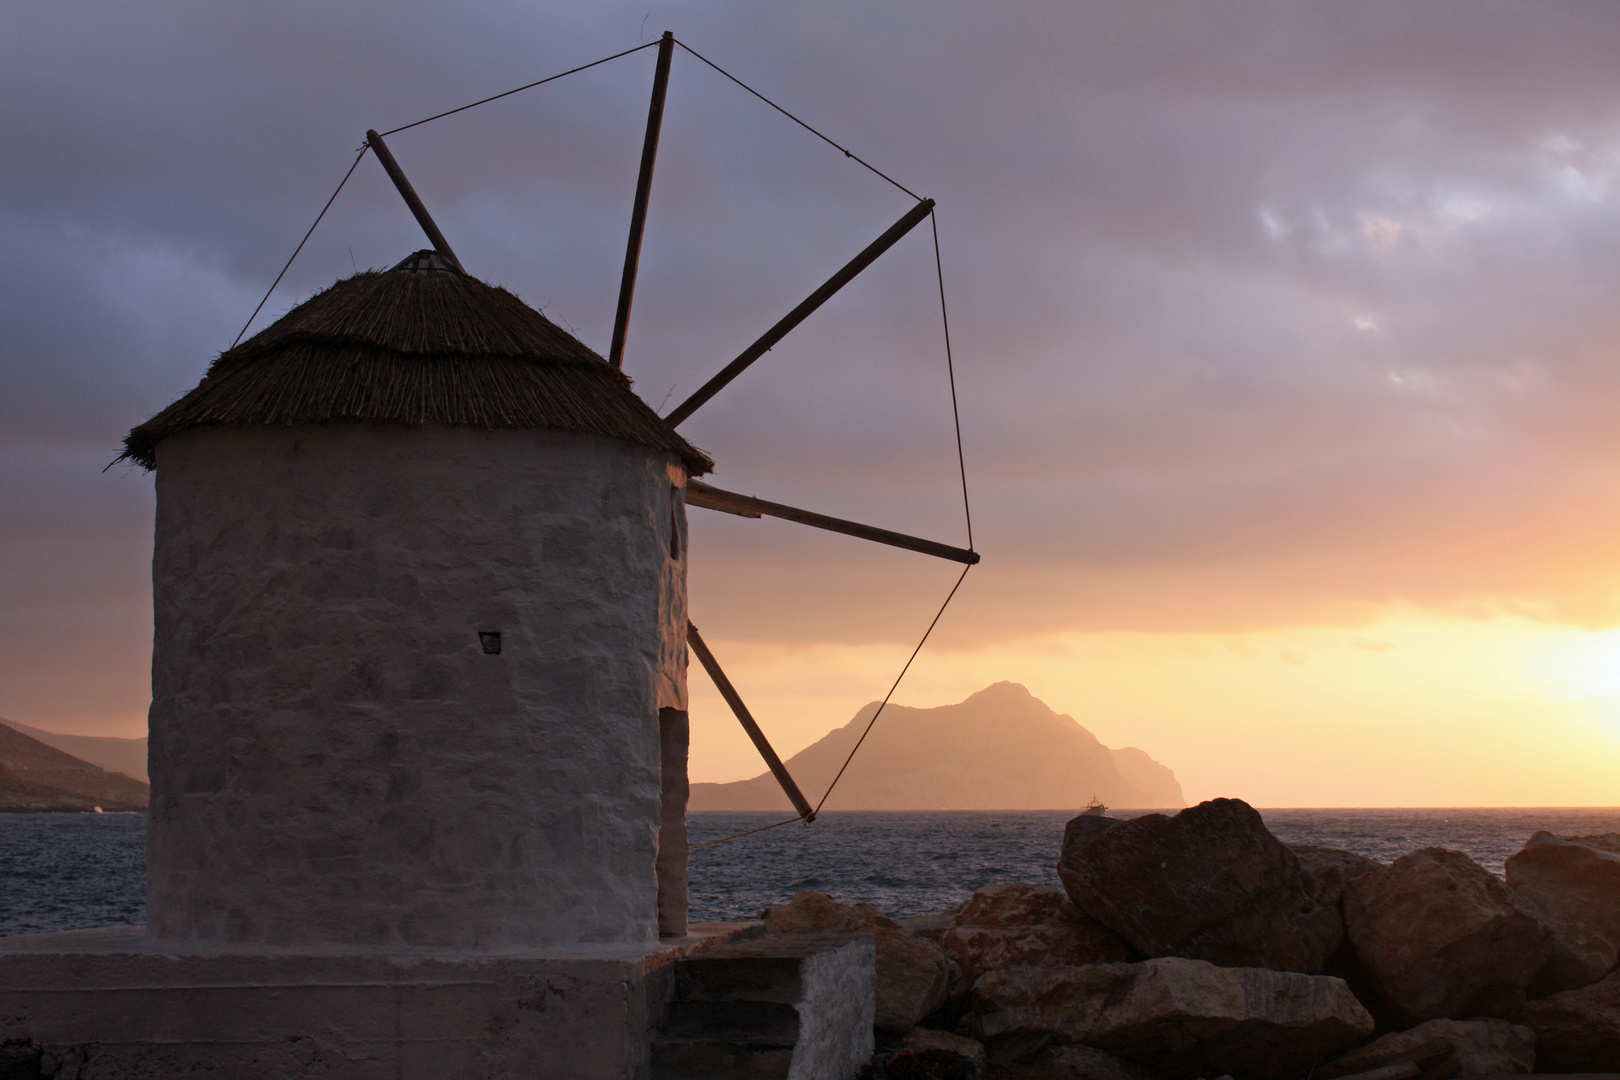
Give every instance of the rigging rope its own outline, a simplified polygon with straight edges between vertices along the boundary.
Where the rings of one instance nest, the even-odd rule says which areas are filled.
[[[890,699],[929,637],[972,567],[964,565],[964,569],[916,646],[859,739],[815,808],[817,815],[855,755],[887,705]]]
[[[476,101],[460,107],[436,114],[415,122],[403,125],[382,133],[384,137],[497,100],[504,98],[564,77],[658,45],[658,41],[655,40],[612,55],[591,63]]]
[[[679,39],[675,39],[675,44],[729,80],[817,137],[835,148],[885,181],[920,202],[921,197],[826,135],[774,102],[692,49]]]
[[[851,751],[814,809],[812,816],[819,815],[823,806],[891,699],[895,691],[951,602],[971,567],[967,565],[964,569],[927,628]],[[690,846],[689,851],[763,832],[803,820],[797,816],[742,832],[709,840]]]
[[[941,314],[950,390],[964,509],[968,549],[973,550],[973,534],[958,406],[944,282],[936,212],[931,210],[930,215],[941,309]]]
[[[689,846],[689,851],[736,839],[757,833],[773,829],[800,821],[798,816],[738,833],[713,839]]]
[[[332,194],[283,267],[232,343],[232,349],[239,343],[278,285],[345,185],[370,147],[368,143],[361,147],[355,159]]]

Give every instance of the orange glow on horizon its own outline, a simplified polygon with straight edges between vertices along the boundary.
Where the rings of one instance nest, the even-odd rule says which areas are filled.
[[[1019,681],[1055,710],[1070,715],[1110,746],[1137,746],[1176,771],[1189,803],[1216,796],[1238,796],[1258,806],[1567,806],[1620,804],[1620,631],[1584,632],[1514,617],[1470,620],[1394,611],[1378,623],[1351,629],[1284,629],[1237,635],[1138,633],[1063,634],[971,649],[924,651],[894,700],[922,708],[958,701],[995,680]],[[736,642],[717,644],[735,681],[784,757],[798,751],[881,695],[905,656],[901,647],[822,645],[794,648]],[[692,778],[727,782],[762,772],[757,756],[710,686],[694,674]]]

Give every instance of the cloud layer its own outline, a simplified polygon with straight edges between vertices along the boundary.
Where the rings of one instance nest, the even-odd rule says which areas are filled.
[[[1609,420],[1620,394],[1620,71],[1620,14],[1610,4],[1106,5],[826,4],[800,8],[717,2],[643,7],[413,4],[9,5],[0,9],[0,261],[0,713],[111,724],[143,709],[150,480],[105,465],[124,431],[188,388],[235,333],[373,126],[386,129],[645,41],[666,28],[918,191],[937,198],[978,545],[987,555],[940,633],[959,646],[1071,630],[1231,630],[1364,621],[1397,602],[1460,615],[1504,610],[1591,627],[1620,623],[1620,430]],[[912,201],[678,52],[627,364],[649,402],[677,401],[908,208]],[[720,485],[959,542],[964,540],[930,238],[919,229],[684,429],[720,461]],[[470,270],[516,290],[605,352],[652,61],[649,51],[391,139],[391,144]],[[778,524],[709,518],[695,525],[694,609],[714,633],[769,642],[897,642],[917,634],[954,576],[949,567]],[[379,168],[364,162],[256,325],[356,267],[390,264],[422,243]]]

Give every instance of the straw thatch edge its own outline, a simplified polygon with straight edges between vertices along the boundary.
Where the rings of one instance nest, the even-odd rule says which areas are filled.
[[[199,385],[129,433],[121,457],[150,470],[156,467],[155,447],[165,437],[197,427],[296,426],[357,422],[497,429],[537,428],[611,438],[678,454],[692,476],[710,472],[714,462],[678,434],[631,390],[628,377],[511,293],[461,274],[365,271],[343,280],[294,308],[267,329],[217,357]]]

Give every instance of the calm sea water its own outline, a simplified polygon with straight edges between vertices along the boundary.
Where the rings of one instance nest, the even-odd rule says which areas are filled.
[[[144,918],[146,816],[138,813],[109,814],[0,814],[0,935],[46,932],[99,926],[140,924]]]
[[[829,812],[810,827],[793,824],[695,850],[690,871],[694,920],[755,918],[762,908],[784,902],[798,889],[817,889],[849,901],[864,900],[897,917],[953,907],[983,885],[1016,881],[1056,885],[1055,863],[1063,829],[1072,812]],[[0,936],[142,922],[144,912],[144,815],[0,814]],[[1346,848],[1387,862],[1418,847],[1441,846],[1463,851],[1494,872],[1538,829],[1571,836],[1620,831],[1620,809],[1301,809],[1261,810],[1269,828],[1283,841]],[[693,843],[728,836],[779,820],[779,814],[698,813],[690,819]]]

